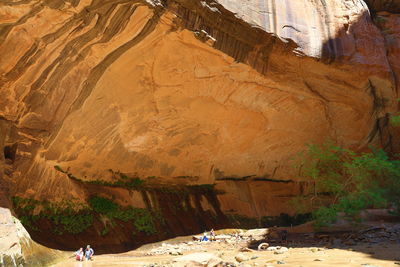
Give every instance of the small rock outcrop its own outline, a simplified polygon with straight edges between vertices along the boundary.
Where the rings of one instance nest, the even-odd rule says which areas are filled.
[[[31,238],[29,234],[18,219],[13,216],[12,215],[9,209],[4,208],[0,208],[0,266],[43,266],[52,262],[58,259],[66,257],[65,253],[44,247],[34,242]]]

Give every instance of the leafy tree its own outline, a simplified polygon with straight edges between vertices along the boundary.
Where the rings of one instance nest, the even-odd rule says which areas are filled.
[[[396,212],[399,213],[400,195],[400,161],[390,159],[383,150],[372,149],[372,151],[367,153],[357,153],[353,151],[339,147],[330,142],[320,145],[308,145],[308,150],[301,154],[300,169],[300,175],[314,182],[314,192],[309,196],[311,208],[314,208],[313,216],[316,226],[323,226],[334,222],[339,212],[343,212],[347,219],[354,221],[360,221],[359,215],[361,210],[368,208],[388,207],[389,204],[396,207]]]

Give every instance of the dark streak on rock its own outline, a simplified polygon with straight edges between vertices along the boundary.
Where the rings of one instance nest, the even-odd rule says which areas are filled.
[[[232,57],[238,62],[246,63],[262,74],[266,75],[268,71],[269,58],[273,49],[281,49],[281,53],[289,53],[298,46],[291,40],[286,43],[282,42],[280,46],[274,46],[279,40],[275,35],[266,32],[259,28],[250,26],[252,25],[235,17],[233,13],[225,9],[223,6],[209,0],[204,1],[217,9],[221,12],[214,12],[210,9],[203,6],[200,2],[184,0],[168,0],[166,3],[167,9],[175,13],[180,18],[179,26],[195,32],[205,32],[216,40],[213,47],[223,52]]]

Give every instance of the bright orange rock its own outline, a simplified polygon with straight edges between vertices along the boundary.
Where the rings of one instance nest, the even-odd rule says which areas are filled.
[[[304,148],[306,143],[318,143],[331,139],[344,146],[363,150],[368,144],[387,145],[389,133],[382,137],[387,120],[387,114],[396,110],[398,66],[398,16],[388,13],[377,15],[386,21],[378,24],[372,19],[367,6],[361,1],[308,1],[202,1],[176,0],[147,3],[140,1],[82,1],[18,2],[3,2],[0,7],[0,120],[4,124],[1,136],[7,151],[4,163],[7,179],[12,179],[11,194],[57,201],[64,199],[86,199],[88,192],[54,167],[59,166],[81,180],[112,180],[109,169],[144,178],[153,177],[173,183],[218,184],[218,188],[227,193],[219,198],[223,211],[233,210],[238,213],[254,217],[294,211],[285,201],[303,191],[289,160]],[[226,178],[251,180],[258,177],[259,181],[245,182],[225,181]]]

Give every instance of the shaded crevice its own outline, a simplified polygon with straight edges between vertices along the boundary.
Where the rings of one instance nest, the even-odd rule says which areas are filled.
[[[400,13],[400,1],[396,0],[364,0],[367,5],[373,14],[374,13],[381,11],[385,11],[393,13]]]
[[[390,126],[390,116],[391,115],[387,114],[383,117],[379,118],[377,118],[375,124],[373,128],[368,136],[368,143],[372,143],[377,137],[379,141],[379,143],[385,151],[392,155],[396,152],[394,151],[393,146],[393,136],[389,128]]]
[[[212,45],[215,49],[219,50],[232,57],[238,62],[242,62],[248,64],[257,71],[264,75],[268,73],[269,58],[272,50],[276,48],[286,52],[290,52],[298,46],[293,41],[289,40],[285,43],[281,41],[274,35],[256,27],[252,27],[251,25],[244,21],[235,17],[233,13],[225,9],[222,5],[218,4],[211,0],[201,2],[182,0],[169,0],[165,2],[168,9],[178,16],[177,22],[179,26],[197,33],[204,32],[211,37],[215,41]],[[280,46],[275,46],[279,40]],[[212,6],[212,9],[206,7]]]
[[[327,41],[325,43],[322,48],[321,55],[321,59],[324,63],[329,64],[335,61],[337,53],[337,50],[336,39],[332,38],[332,34],[330,28],[331,27],[324,27],[324,25],[329,25],[329,17],[330,13],[326,3],[325,0],[318,0],[321,2],[323,9],[325,15],[323,16],[322,17],[320,13],[319,19],[320,23],[320,29],[324,36]],[[320,5],[315,5],[318,6]]]
[[[389,128],[390,124],[390,116],[387,112],[383,117],[379,117],[379,114],[385,106],[385,100],[381,98],[378,94],[377,89],[371,80],[369,80],[368,89],[373,99],[373,107],[371,117],[375,117],[375,124],[368,136],[368,143],[372,143],[377,137],[379,139],[379,143],[385,151],[389,152],[389,153],[393,152],[392,139],[392,135]]]
[[[12,164],[15,161],[17,149],[17,143],[13,143],[15,144],[9,145],[4,146],[3,153],[4,151],[4,156],[5,160],[10,160]]]
[[[385,100],[380,97],[379,96],[377,90],[378,90],[370,79],[368,81],[368,89],[373,99],[373,108],[372,110],[373,114],[378,114],[385,105]]]

